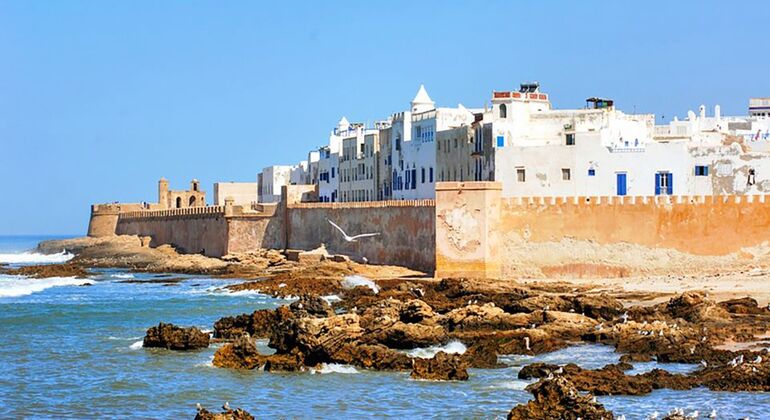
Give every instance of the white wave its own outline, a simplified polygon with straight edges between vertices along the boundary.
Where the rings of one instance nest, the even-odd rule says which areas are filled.
[[[379,288],[376,283],[369,279],[363,276],[359,275],[349,275],[345,276],[341,284],[342,287],[346,289],[352,289],[359,286],[365,286],[370,288],[375,294],[379,293]]]
[[[140,340],[133,343],[129,346],[129,349],[133,350],[137,350],[142,348],[143,346],[143,340]]]
[[[107,340],[136,340],[140,338],[144,338],[142,336],[130,337],[124,337],[108,336]]]
[[[311,370],[314,375],[315,373],[322,374],[336,373],[343,374],[354,374],[359,373],[355,367],[348,365],[331,363],[331,364],[322,363],[320,368]]]
[[[0,263],[20,264],[51,263],[62,263],[72,259],[74,255],[63,250],[62,252],[54,254],[44,254],[26,251],[21,253],[0,254]]]
[[[195,364],[194,366],[197,367],[201,367],[212,368],[214,367],[213,363],[214,357],[212,354],[207,360],[207,361]]]
[[[525,390],[527,386],[534,382],[534,381],[529,382],[524,380],[515,380],[511,381],[502,382],[498,384],[490,386],[490,388],[495,389],[507,389],[521,391]]]
[[[334,295],[323,296],[320,298],[326,301],[327,303],[331,304],[334,302],[338,302],[342,300],[338,295],[336,295],[332,294]]]
[[[28,278],[23,276],[0,276],[0,297],[15,297],[28,295],[46,290],[53,287],[64,286],[77,286],[85,284],[95,284],[94,280],[84,279],[80,279],[73,277]]]
[[[412,357],[426,359],[433,358],[438,352],[442,351],[448,354],[464,354],[467,349],[465,345],[459,341],[453,340],[442,346],[436,345],[424,348],[417,348],[407,351],[406,354]]]
[[[134,277],[134,275],[133,274],[123,273],[118,273],[116,274],[112,274],[111,277],[121,279],[133,279]]]

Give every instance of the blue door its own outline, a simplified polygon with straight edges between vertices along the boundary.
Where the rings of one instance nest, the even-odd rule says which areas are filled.
[[[617,178],[617,195],[620,196],[625,196],[627,193],[627,174],[625,173],[618,173],[616,174]]]

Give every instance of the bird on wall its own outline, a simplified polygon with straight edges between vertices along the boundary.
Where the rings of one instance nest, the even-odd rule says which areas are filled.
[[[357,242],[360,238],[371,237],[380,235],[380,233],[369,233],[361,234],[353,236],[348,235],[345,231],[333,222],[331,220],[327,219],[329,223],[342,233],[345,241],[350,242]]]

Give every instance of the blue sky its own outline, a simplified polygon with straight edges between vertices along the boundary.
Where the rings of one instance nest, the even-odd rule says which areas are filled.
[[[644,2],[564,1],[306,2],[206,1],[4,1],[0,1],[0,163],[3,203],[0,207],[0,234],[85,233],[90,202],[155,200],[158,177],[170,178],[172,188],[184,188],[192,177],[199,178],[211,196],[214,181],[253,181],[260,168],[272,164],[289,164],[304,159],[308,150],[323,144],[342,114],[352,121],[373,121],[405,108],[422,82],[438,105],[482,107],[494,90],[515,89],[520,81],[539,81],[557,107],[583,107],[586,96],[611,96],[624,111],[684,116],[688,109],[719,103],[724,114],[745,114],[749,96],[770,96],[770,53],[767,49],[770,2],[650,1]]]

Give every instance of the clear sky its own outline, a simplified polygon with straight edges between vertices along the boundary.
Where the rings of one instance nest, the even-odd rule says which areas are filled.
[[[586,96],[610,96],[623,111],[682,117],[702,104],[721,104],[723,114],[745,114],[750,96],[770,96],[770,2],[654,1],[466,1],[334,1],[318,2],[272,1],[0,1],[0,198],[0,234],[86,233],[90,202],[155,201],[158,177],[169,178],[172,188],[186,188],[191,178],[198,178],[213,199],[213,181],[253,181],[264,165],[295,163],[306,158],[307,151],[325,143],[330,129],[343,114],[352,121],[372,121],[406,109],[421,82],[439,106],[483,107],[494,90],[516,89],[521,81],[539,81],[556,107],[583,107]]]

